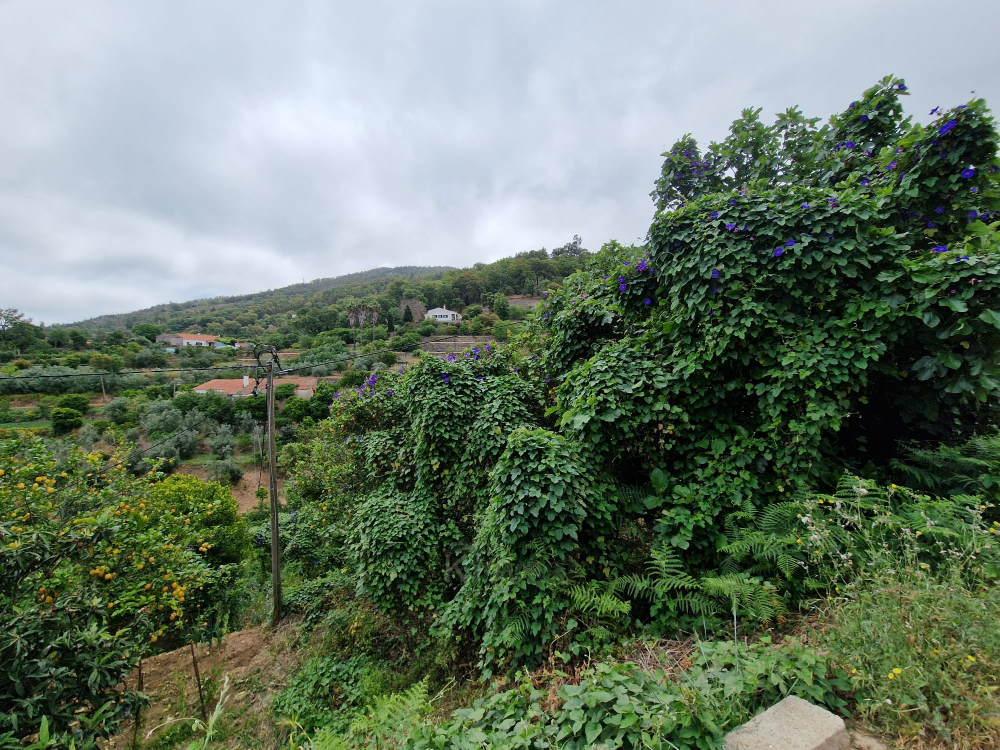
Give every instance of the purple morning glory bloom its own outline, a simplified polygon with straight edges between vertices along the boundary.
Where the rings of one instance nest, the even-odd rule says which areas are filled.
[[[857,103],[855,102],[851,102],[851,103],[849,106],[850,110],[851,109],[855,108]]]
[[[735,224],[733,223],[727,223],[724,227],[729,231],[733,231],[735,228]]]
[[[641,272],[646,270],[647,268],[646,262],[643,258],[636,266],[637,270]]]
[[[968,211],[968,218],[973,219],[977,219],[978,217],[978,212],[974,209],[972,209]]]
[[[451,381],[450,380],[449,377],[447,373],[442,373],[441,375],[443,382],[447,383]]]
[[[936,223],[931,221],[927,223],[927,228],[936,228]]]
[[[736,200],[732,198],[731,197],[728,201],[730,205],[736,206],[737,204]]]
[[[856,145],[854,141],[848,141],[843,145],[848,149],[853,149]]]
[[[936,214],[942,214],[945,212],[945,208],[942,206],[940,206],[935,209]]]
[[[978,192],[978,188],[976,187],[972,187],[971,189],[970,187],[970,192],[974,193]]]
[[[933,252],[938,253],[943,253],[948,251],[948,247],[943,245],[939,245],[932,248]]]
[[[889,163],[885,168],[887,170],[894,170],[897,165],[896,161],[894,160]]]
[[[550,382],[550,377],[548,376],[545,377],[545,382]]]
[[[975,174],[974,168],[967,168],[961,171],[961,177],[967,179],[972,178]]]
[[[785,242],[786,247],[791,247],[795,245],[796,241],[794,239],[790,239]]]
[[[711,278],[716,279],[720,278],[720,274],[718,269],[713,269],[711,273]]]
[[[805,210],[811,210],[811,208],[810,204],[806,203],[802,203],[800,207]]]
[[[861,121],[868,121],[868,119],[869,119],[867,115],[863,114],[860,118]]]
[[[952,130],[957,124],[957,120],[949,120],[943,125],[939,128],[938,132],[942,135],[946,134]]]
[[[934,115],[938,113],[940,108],[941,107],[934,107],[929,113],[929,115]]]
[[[776,248],[775,248],[773,252],[774,257],[779,257],[783,254],[784,250],[784,248],[780,246]]]
[[[867,178],[863,178],[861,182],[862,187],[863,186],[867,186],[869,185],[869,181]]]
[[[628,266],[630,265],[630,261],[624,261],[623,264],[624,266]]]
[[[619,286],[620,291],[624,292],[625,291],[626,291],[627,286],[625,283],[621,283]]]
[[[904,85],[906,84],[899,83],[901,84],[898,84],[897,89],[901,91],[904,91],[908,88]]]
[[[651,299],[649,298],[645,298],[643,301],[644,305],[648,306],[651,305]]]
[[[717,211],[715,211],[711,213],[710,218],[713,219],[717,219],[719,215]]]

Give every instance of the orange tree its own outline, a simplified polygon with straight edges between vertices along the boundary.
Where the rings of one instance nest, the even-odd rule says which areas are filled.
[[[125,448],[106,462],[101,454],[74,451],[58,456],[41,440],[21,437],[0,442],[0,616],[5,622],[0,641],[0,748],[34,733],[44,716],[59,737],[74,737],[78,747],[88,746],[97,736],[108,735],[136,704],[137,696],[124,689],[123,678],[143,655],[163,644],[198,637],[224,617],[229,607],[227,585],[246,545],[246,532],[230,493],[220,486],[183,476],[161,481],[163,474],[135,477],[118,463],[128,454]]]

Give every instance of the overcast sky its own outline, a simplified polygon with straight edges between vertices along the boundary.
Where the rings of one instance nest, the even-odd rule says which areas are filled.
[[[0,307],[17,307],[38,322],[54,323],[219,294],[242,293],[387,265],[470,265],[541,247],[555,248],[579,233],[590,250],[613,238],[629,243],[644,236],[653,212],[649,194],[665,148],[687,131],[703,142],[719,138],[744,106],[761,106],[766,117],[793,104],[826,119],[887,73],[905,77],[912,93],[906,108],[922,120],[933,105],[953,106],[979,94],[1000,107],[1000,12],[996,0],[788,2],[773,0],[713,2],[574,0],[337,2],[333,0],[0,0]]]

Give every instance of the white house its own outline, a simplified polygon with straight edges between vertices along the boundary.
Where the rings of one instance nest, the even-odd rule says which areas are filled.
[[[462,317],[459,313],[440,307],[429,310],[425,315],[425,319],[437,322],[459,325],[462,321]]]
[[[181,333],[179,334],[161,334],[156,337],[156,342],[166,342],[175,347],[209,347],[218,348],[225,345],[218,341],[218,336],[195,334]]]

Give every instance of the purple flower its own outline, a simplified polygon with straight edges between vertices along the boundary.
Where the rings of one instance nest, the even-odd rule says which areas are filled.
[[[625,281],[625,277],[624,276],[620,276],[619,275],[618,280],[620,283]]]
[[[943,253],[948,251],[948,247],[943,245],[939,245],[932,248],[933,252],[938,253]]]
[[[620,291],[624,292],[625,291],[626,291],[627,286],[625,283],[621,283],[619,286]]]
[[[630,261],[624,261],[623,264],[624,266],[628,266],[630,265]]]
[[[443,382],[447,383],[450,382],[449,376],[448,373],[442,373],[441,375]]]
[[[978,188],[976,187],[972,187],[971,189],[970,187],[970,192],[974,193],[978,192]]]
[[[711,273],[711,278],[716,279],[720,278],[720,273],[718,269],[713,269]]]
[[[736,228],[734,223],[728,223],[724,226],[727,230],[732,231]]]
[[[785,242],[786,247],[791,247],[795,245],[796,241],[794,239],[790,239]]]
[[[853,149],[856,145],[854,141],[848,141],[843,145],[848,149]]]
[[[548,376],[545,377],[545,383],[550,382],[550,377]]]
[[[863,178],[861,182],[862,187],[863,186],[867,186],[869,185],[869,181],[868,178]]]
[[[774,257],[779,257],[783,254],[784,250],[784,248],[780,246],[776,248],[775,248],[773,252]]]
[[[335,393],[334,395],[333,393],[333,398],[340,398],[341,396],[341,394],[339,393]]]
[[[936,223],[932,221],[931,221],[927,223],[927,228],[936,228]]]
[[[905,85],[905,84],[899,83],[896,88],[900,91],[904,91],[908,88]]]
[[[942,135],[946,134],[952,130],[957,124],[957,120],[949,120],[943,125],[939,128],[938,132]]]
[[[850,109],[852,109],[856,107],[857,102],[851,102],[849,106]]]
[[[974,177],[975,173],[974,168],[967,168],[961,171],[961,177],[967,179]]]
[[[800,207],[801,208],[805,210],[811,210],[811,208],[810,204],[806,203],[802,203]]]
[[[643,258],[637,265],[637,270],[641,272],[646,270],[647,268],[646,262]]]
[[[885,168],[887,170],[894,170],[897,165],[896,160],[892,160]]]
[[[710,219],[717,219],[719,215],[717,211],[715,211],[710,214]]]
[[[861,121],[868,121],[869,118],[868,117],[866,114],[862,114],[860,118]]]
[[[978,214],[976,210],[972,209],[968,211],[968,218],[972,219],[976,219],[978,218]]]
[[[934,211],[938,214],[943,214],[945,211],[945,207],[943,206],[938,206]]]
[[[934,107],[929,113],[929,115],[934,115],[938,113],[940,109],[940,107]]]
[[[651,299],[649,298],[645,298],[643,301],[644,305],[648,306],[651,305]]]
[[[735,199],[731,198],[728,201],[729,204],[735,206],[737,206],[737,203]]]
[[[543,315],[543,317],[547,318],[548,316],[548,312],[544,312]]]

